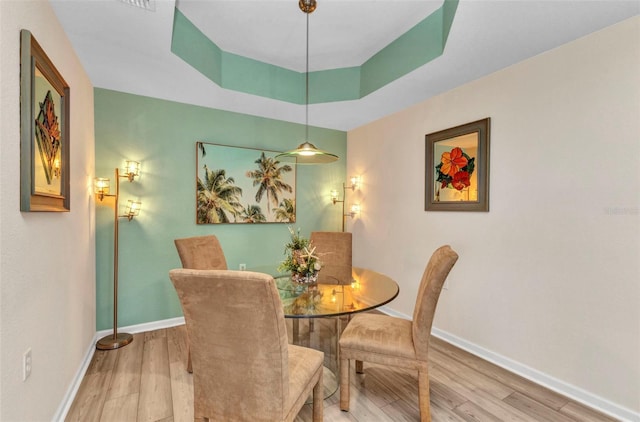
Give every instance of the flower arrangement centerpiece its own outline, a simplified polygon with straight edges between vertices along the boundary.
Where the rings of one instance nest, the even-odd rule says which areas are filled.
[[[322,265],[318,257],[315,253],[315,249],[310,240],[304,237],[300,233],[300,228],[296,231],[291,227],[288,228],[291,235],[291,239],[285,246],[285,253],[286,259],[278,266],[278,272],[291,272],[291,278],[294,282],[302,284],[313,284],[317,283],[318,273],[321,269]]]
[[[470,178],[475,168],[475,157],[471,157],[467,154],[459,147],[455,147],[449,152],[444,152],[441,157],[441,162],[435,167],[436,173],[436,182],[441,183],[440,189],[451,188],[460,191],[470,186]]]

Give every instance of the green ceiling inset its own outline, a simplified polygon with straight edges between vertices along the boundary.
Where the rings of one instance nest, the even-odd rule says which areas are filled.
[[[360,99],[404,75],[422,66],[443,53],[459,0],[445,0],[441,7],[381,50],[360,66],[309,72],[309,103],[319,103]],[[256,60],[223,51],[215,43],[210,40],[176,8],[174,18],[171,51],[219,86],[224,88],[298,104],[305,104],[305,74]]]

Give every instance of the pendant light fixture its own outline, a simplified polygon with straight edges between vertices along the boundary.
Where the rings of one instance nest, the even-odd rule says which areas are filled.
[[[306,109],[305,132],[305,141],[295,149],[277,155],[277,157],[295,157],[297,164],[318,164],[329,163],[338,160],[339,156],[319,149],[309,141],[309,123],[308,125],[309,107],[309,14],[313,12],[316,8],[317,4],[316,0],[299,0],[299,7],[306,15],[306,61],[305,84],[305,105]]]

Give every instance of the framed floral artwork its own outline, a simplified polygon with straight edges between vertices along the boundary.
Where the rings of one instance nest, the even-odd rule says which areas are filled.
[[[35,39],[28,30],[21,30],[20,92],[21,146],[20,168],[21,192],[20,211],[70,211],[69,144],[69,122],[70,88]]]
[[[426,135],[425,211],[489,211],[489,156],[490,134],[490,117]]]
[[[296,223],[296,158],[275,158],[280,152],[228,146],[202,142],[196,142],[196,224],[246,223]]]

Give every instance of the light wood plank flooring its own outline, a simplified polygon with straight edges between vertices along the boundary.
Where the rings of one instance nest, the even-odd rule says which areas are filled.
[[[172,422],[193,421],[193,393],[192,376],[186,372],[186,329],[182,326],[136,334],[132,343],[121,349],[112,351],[96,351],[66,419],[68,421],[112,421],[116,422],[139,421],[153,421]],[[432,412],[433,421],[544,421],[563,422],[615,420],[522,378],[436,338],[432,338],[430,371]],[[325,400],[324,420],[360,422],[385,421],[419,421],[416,373],[410,371],[365,363],[364,374],[356,374],[352,364],[350,413],[339,410],[339,391]],[[308,337],[328,338],[334,330],[333,320],[316,320],[312,335],[307,328]],[[295,421],[311,421],[311,406],[306,404]],[[326,355],[334,353],[331,340],[318,343],[327,345]]]

